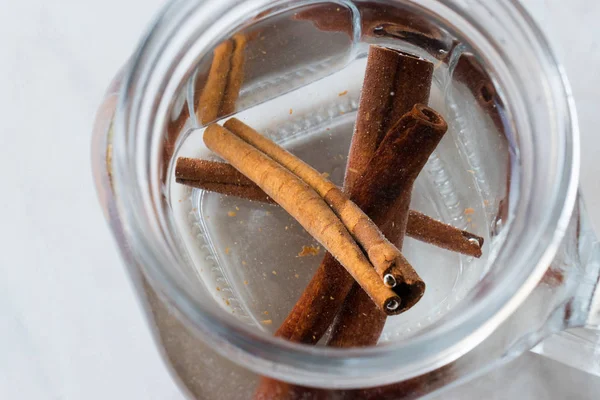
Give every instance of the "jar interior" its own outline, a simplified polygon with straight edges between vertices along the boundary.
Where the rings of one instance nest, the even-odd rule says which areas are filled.
[[[342,186],[364,76],[369,45],[374,44],[394,48],[431,61],[435,65],[429,105],[446,119],[449,129],[416,181],[412,195],[411,208],[458,228],[472,232],[484,238],[483,256],[479,259],[456,253],[407,237],[402,252],[428,285],[424,297],[406,313],[388,318],[379,345],[402,340],[425,331],[463,300],[488,273],[495,254],[502,245],[509,220],[509,194],[514,199],[518,169],[516,145],[507,139],[512,137],[509,114],[501,95],[502,91],[483,53],[451,25],[416,5],[399,2],[350,2],[340,1],[269,9],[230,32],[231,39],[241,33],[246,40],[243,52],[243,79],[233,113],[216,117],[221,123],[233,115],[290,151]],[[196,114],[213,62],[211,51],[202,56],[188,82],[182,82],[179,94],[172,102],[171,118],[164,135],[162,180],[172,232],[188,260],[187,265],[173,267],[192,286],[204,303],[246,323],[253,330],[271,336],[285,319],[321,262],[326,251],[297,222],[278,206],[215,193],[180,185],[174,181],[175,159],[183,157],[220,160],[203,145],[202,136],[208,121],[198,121]]]

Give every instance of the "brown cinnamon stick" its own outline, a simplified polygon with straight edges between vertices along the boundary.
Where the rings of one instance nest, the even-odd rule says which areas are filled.
[[[231,69],[228,77],[228,81],[220,112],[220,116],[229,115],[235,111],[235,104],[238,99],[244,75],[245,55],[244,53],[247,45],[247,37],[243,34],[237,34],[233,37],[234,47],[231,62]]]
[[[257,186],[249,179],[227,163],[181,157],[177,160],[175,172],[176,182],[181,184],[227,195],[230,195],[254,201],[258,201],[270,203],[275,203],[262,189]]]
[[[230,195],[250,200],[271,203],[275,203],[266,193],[233,167],[227,163],[180,157],[177,161],[175,173],[177,182],[189,186],[226,195]],[[415,239],[452,251],[475,257],[480,257],[484,239],[474,234],[443,223],[417,211],[411,209],[406,230],[406,235]]]
[[[213,60],[207,77],[198,100],[196,114],[198,121],[202,124],[210,123],[220,117],[233,113],[235,110],[235,104],[238,98],[244,75],[245,53],[247,42],[247,37],[243,34],[237,34],[231,39],[223,42],[216,47],[214,51]]]
[[[378,46],[370,46],[367,68],[363,85],[356,123],[348,160],[345,182],[346,190],[351,190],[354,183],[366,166],[392,124],[396,122],[417,103],[427,104],[429,95],[433,71],[433,64],[423,59],[395,50]]]
[[[483,238],[466,231],[458,229],[446,224],[441,223],[424,214],[411,210],[409,213],[406,230],[406,234],[411,237],[434,245],[448,250],[457,252],[479,258],[482,254]]]
[[[396,122],[391,116],[398,118],[411,110],[415,104],[428,104],[433,72],[433,64],[409,55],[376,46],[370,46],[367,69],[359,106],[355,131],[351,145],[345,184],[351,188],[357,176],[364,172],[366,164],[371,162],[386,133],[386,128]],[[385,323],[385,317],[372,310],[372,305],[364,300],[362,293],[354,284],[334,322],[334,335],[330,339],[329,344],[334,346],[375,343]],[[396,237],[387,237],[401,248],[406,227],[412,182],[405,180],[404,190],[408,191],[408,195],[400,196],[393,200],[398,201],[396,215],[387,216],[389,220],[382,219],[378,222],[392,231],[383,232]],[[385,64],[390,62],[398,68],[394,73],[379,75],[379,71],[388,69]],[[397,157],[400,163],[394,170],[404,171],[404,162],[411,162]],[[406,174],[405,178],[410,177],[415,179],[421,168]],[[362,313],[356,314],[348,307],[354,307]],[[372,321],[372,327],[365,327],[365,321]],[[403,90],[407,92],[398,98],[394,97]],[[353,321],[361,316],[363,320]],[[409,159],[415,155],[408,154]],[[369,87],[374,90],[364,90]],[[388,213],[394,211],[384,210]]]
[[[176,164],[175,174],[176,180],[189,181],[195,181],[199,185],[207,183],[214,183],[226,185],[228,184],[242,186],[253,186],[259,189],[251,180],[237,170],[231,165],[226,163],[183,157],[179,157]]]
[[[315,169],[236,118],[232,118],[225,123],[224,127],[271,158],[285,167],[306,183],[320,195],[336,214],[347,228],[358,244],[360,244],[378,273],[382,278],[387,286],[394,288],[399,284],[403,285],[403,292],[411,292],[425,289],[425,285],[409,263],[395,246],[389,242],[379,229],[359,207],[354,203],[336,186]],[[404,285],[410,285],[411,289],[406,289]]]
[[[361,208],[377,223],[382,224],[393,218],[399,226],[406,226],[408,218],[410,200],[413,184],[421,170],[447,130],[447,125],[442,116],[431,109],[422,105],[416,105],[411,112],[402,117],[386,136],[365,171],[365,176],[372,173],[363,185],[356,187],[353,193],[357,204],[367,204]],[[332,335],[327,345],[338,347],[366,346],[376,344],[385,323],[386,316],[379,312],[355,284],[334,323]],[[389,158],[398,158],[403,160],[403,168],[389,169],[385,160]],[[384,189],[373,183],[376,177],[391,184]],[[396,243],[401,247],[405,230],[401,229],[396,231],[398,236]]]
[[[263,190],[256,186],[245,186],[230,184],[213,183],[213,182],[202,183],[198,181],[193,180],[177,179],[176,181],[181,184],[192,187],[194,187],[208,191],[224,194],[225,195],[238,197],[253,201],[257,201],[267,203],[276,204]]]
[[[228,80],[219,116],[223,116],[231,114],[235,111],[235,104],[238,99],[244,75],[245,55],[245,51],[248,38],[243,34],[237,34],[232,38],[234,47],[231,59],[231,68],[228,76]]]
[[[228,130],[213,123],[204,131],[204,141],[207,147],[229,162],[237,169],[253,181],[288,212],[292,216],[318,241],[333,254],[365,291],[382,312],[388,315],[398,314],[404,308],[399,306],[405,301],[384,285],[382,280],[343,224],[323,199],[308,185],[284,167],[251,145],[236,136]]]
[[[207,80],[201,94],[196,112],[198,120],[201,124],[206,124],[215,120],[218,118],[227,86],[228,78],[231,66],[231,58],[233,51],[233,41],[227,40],[218,45],[215,49],[213,59]]]

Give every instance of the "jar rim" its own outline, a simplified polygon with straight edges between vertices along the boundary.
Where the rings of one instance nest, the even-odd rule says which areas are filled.
[[[166,98],[175,94],[178,82],[187,72],[194,61],[186,56],[174,63],[182,46],[189,45],[186,35],[194,33],[190,26],[210,23],[211,17],[220,16],[225,21],[234,21],[241,15],[253,15],[275,4],[291,3],[286,0],[245,2],[178,0],[166,5],[141,43],[125,76],[115,118],[113,182],[117,205],[135,254],[150,283],[168,298],[188,324],[211,340],[219,340],[219,351],[229,354],[236,353],[237,361],[262,374],[301,384],[314,386],[334,379],[337,387],[363,387],[381,385],[413,377],[457,359],[482,341],[523,302],[541,278],[557,250],[575,205],[579,172],[579,136],[573,101],[566,78],[537,27],[517,0],[467,9],[457,0],[440,4],[434,0],[412,1],[436,13],[448,13],[459,16],[492,45],[494,51],[502,55],[515,53],[508,43],[501,43],[481,22],[476,14],[491,10],[510,20],[528,42],[520,44],[530,48],[538,64],[528,68],[540,68],[536,83],[546,101],[537,103],[548,107],[540,121],[533,121],[532,135],[544,126],[554,130],[547,135],[556,139],[556,175],[548,178],[548,191],[543,193],[522,193],[514,207],[516,219],[510,232],[526,232],[529,210],[538,205],[542,194],[550,205],[544,212],[543,224],[535,226],[540,239],[525,250],[517,238],[508,238],[505,246],[493,263],[511,266],[511,274],[503,282],[481,281],[471,293],[476,302],[452,311],[430,330],[405,342],[357,349],[337,349],[305,346],[258,334],[236,321],[198,303],[183,283],[164,266],[177,261],[152,233],[160,230],[160,221],[153,221],[148,210],[138,204],[152,202],[140,184],[154,173],[144,161],[158,137],[157,133],[164,124],[168,107],[165,101],[151,107],[158,92]],[[213,25],[205,30],[203,38],[195,43],[196,48],[206,52],[227,32]],[[543,163],[522,171],[532,180],[547,173]],[[524,65],[514,65],[510,73],[527,74]],[[363,370],[361,376],[347,373],[351,369]],[[399,366],[398,359],[409,360]]]

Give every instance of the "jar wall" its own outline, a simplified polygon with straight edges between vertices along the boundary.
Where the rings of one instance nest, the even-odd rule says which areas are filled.
[[[150,39],[131,67],[116,120],[115,163],[118,208],[131,241],[132,257],[150,281],[188,323],[221,353],[255,371],[288,380],[320,386],[362,387],[408,379],[452,361],[485,338],[461,341],[478,330],[469,323],[447,336],[448,340],[424,347],[431,353],[421,359],[410,358],[409,346],[457,325],[456,318],[478,308],[490,321],[486,329],[501,322],[494,313],[516,308],[540,278],[562,235],[538,236],[543,232],[554,232],[552,226],[569,217],[572,201],[546,195],[545,215],[522,215],[532,199],[565,184],[564,196],[573,197],[571,175],[546,171],[557,183],[523,193],[546,153],[534,147],[545,125],[568,127],[568,115],[558,126],[545,119],[545,108],[531,116],[527,111],[533,92],[518,90],[519,72],[500,62],[497,51],[472,25],[472,17],[434,2],[337,2],[294,8],[294,1],[256,8],[230,25],[229,30],[210,30],[196,43],[189,37],[186,45],[170,52],[157,53]],[[271,339],[271,334],[288,312],[320,260],[297,257],[301,245],[314,243],[275,206],[262,206],[176,185],[173,178],[174,160],[179,156],[210,156],[200,145],[203,125],[233,114],[314,164],[341,183],[369,43],[399,48],[428,60],[436,65],[430,105],[448,119],[450,130],[417,182],[412,207],[460,228],[471,230],[486,238],[483,259],[475,260],[407,240],[405,251],[413,263],[420,264],[431,289],[415,311],[390,320],[379,344],[387,354],[376,353],[387,360],[357,376],[357,370],[348,368],[348,358],[328,366],[329,353],[288,347]],[[217,109],[215,118],[203,120],[202,101],[220,45],[244,37],[240,55],[243,73],[238,96],[230,110]],[[530,241],[505,245],[509,230],[519,233],[530,228]],[[560,150],[558,167],[570,168],[569,143]],[[165,17],[153,30],[154,41],[169,41],[164,34]],[[545,139],[560,148],[566,132],[558,129]],[[517,247],[531,258],[508,262]],[[511,288],[494,300],[499,281]],[[295,365],[297,356],[323,360]],[[565,118],[562,104],[552,113],[553,118]],[[366,362],[371,355],[366,348],[355,360]],[[200,4],[182,1],[176,4],[195,9]],[[407,361],[402,367],[392,360],[394,354]],[[206,15],[221,5],[208,2]],[[126,186],[141,189],[141,193],[127,193]],[[269,243],[277,252],[263,249]],[[525,222],[538,218],[539,225]],[[173,42],[185,33],[176,32]],[[485,313],[479,304],[489,305]],[[282,362],[286,368],[273,367]]]

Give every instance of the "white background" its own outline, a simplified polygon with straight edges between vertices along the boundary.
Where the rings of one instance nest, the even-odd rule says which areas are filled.
[[[90,135],[94,114],[108,82],[129,55],[162,0],[45,1],[39,0],[0,0],[0,109],[2,136],[0,147],[0,323],[0,399],[183,399],[168,375],[150,338],[133,292],[97,203],[90,173]],[[593,0],[525,0],[526,4],[550,38],[571,79],[579,111],[582,134],[582,185],[595,226],[600,227],[600,199],[598,150],[600,133],[594,121],[600,115],[600,52],[597,45],[600,35],[600,2]]]

